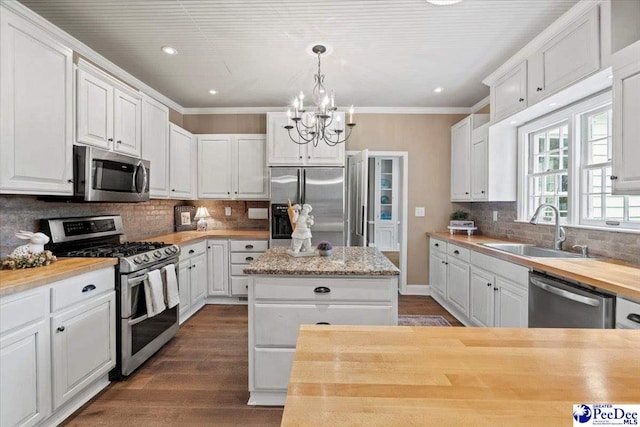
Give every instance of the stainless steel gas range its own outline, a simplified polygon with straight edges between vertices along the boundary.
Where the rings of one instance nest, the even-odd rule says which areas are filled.
[[[116,269],[116,308],[119,318],[116,326],[117,346],[117,364],[110,374],[110,379],[119,379],[130,374],[177,334],[179,327],[178,315],[179,305],[151,317],[147,315],[144,283],[151,271],[160,270],[167,266],[177,267],[180,250],[179,246],[155,242],[120,242],[125,236],[121,217],[117,215],[106,215],[90,217],[49,219],[41,220],[41,230],[50,236],[51,242],[48,247],[56,256],[67,257],[115,257],[119,259]]]

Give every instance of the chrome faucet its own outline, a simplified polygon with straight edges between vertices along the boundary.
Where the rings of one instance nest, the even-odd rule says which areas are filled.
[[[536,225],[537,223],[538,217],[543,208],[548,207],[552,209],[555,215],[555,222],[554,245],[554,249],[558,250],[562,250],[562,244],[566,239],[566,234],[564,228],[559,225],[560,218],[558,209],[553,205],[545,203],[538,206],[535,212],[530,221],[531,224]]]

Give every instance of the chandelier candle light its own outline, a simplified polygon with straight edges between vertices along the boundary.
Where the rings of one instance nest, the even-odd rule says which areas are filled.
[[[314,45],[311,51],[318,56],[318,73],[314,76],[315,84],[313,90],[313,95],[315,106],[312,111],[306,111],[304,107],[304,92],[300,92],[293,102],[294,111],[287,110],[288,123],[284,127],[288,132],[292,141],[298,144],[305,144],[312,143],[316,148],[322,140],[330,147],[344,142],[350,137],[352,129],[357,124],[353,121],[354,109],[353,104],[349,110],[347,125],[348,130],[345,136],[341,125],[340,115],[336,113],[338,109],[335,104],[335,95],[333,90],[329,96],[324,86],[325,75],[321,73],[321,55],[327,51],[326,45]],[[295,128],[299,138],[294,138],[291,134],[291,130]]]

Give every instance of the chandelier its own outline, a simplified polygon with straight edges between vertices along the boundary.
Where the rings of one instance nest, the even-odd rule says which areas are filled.
[[[315,105],[310,111],[304,109],[304,94],[302,90],[293,102],[293,112],[289,108],[287,112],[288,122],[284,127],[288,132],[290,139],[297,144],[307,144],[312,143],[316,148],[321,141],[331,147],[344,142],[350,137],[352,129],[356,125],[353,119],[354,110],[353,105],[349,108],[346,134],[341,125],[341,117],[335,104],[335,96],[333,91],[329,95],[324,86],[325,75],[321,73],[321,56],[328,49],[323,45],[315,45],[312,49],[313,53],[317,54],[318,62],[318,70],[314,77],[315,83],[312,94]],[[298,137],[291,136],[294,127]]]

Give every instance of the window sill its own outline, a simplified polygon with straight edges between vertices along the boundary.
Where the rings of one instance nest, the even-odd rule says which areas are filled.
[[[587,225],[563,224],[561,222],[560,226],[567,228],[573,228],[598,231],[613,232],[625,233],[634,234],[640,234],[640,229],[619,228],[611,227],[603,227]],[[541,223],[535,224],[538,225],[554,227],[556,225],[553,223]],[[515,224],[516,223],[530,224],[528,220],[514,220]]]

